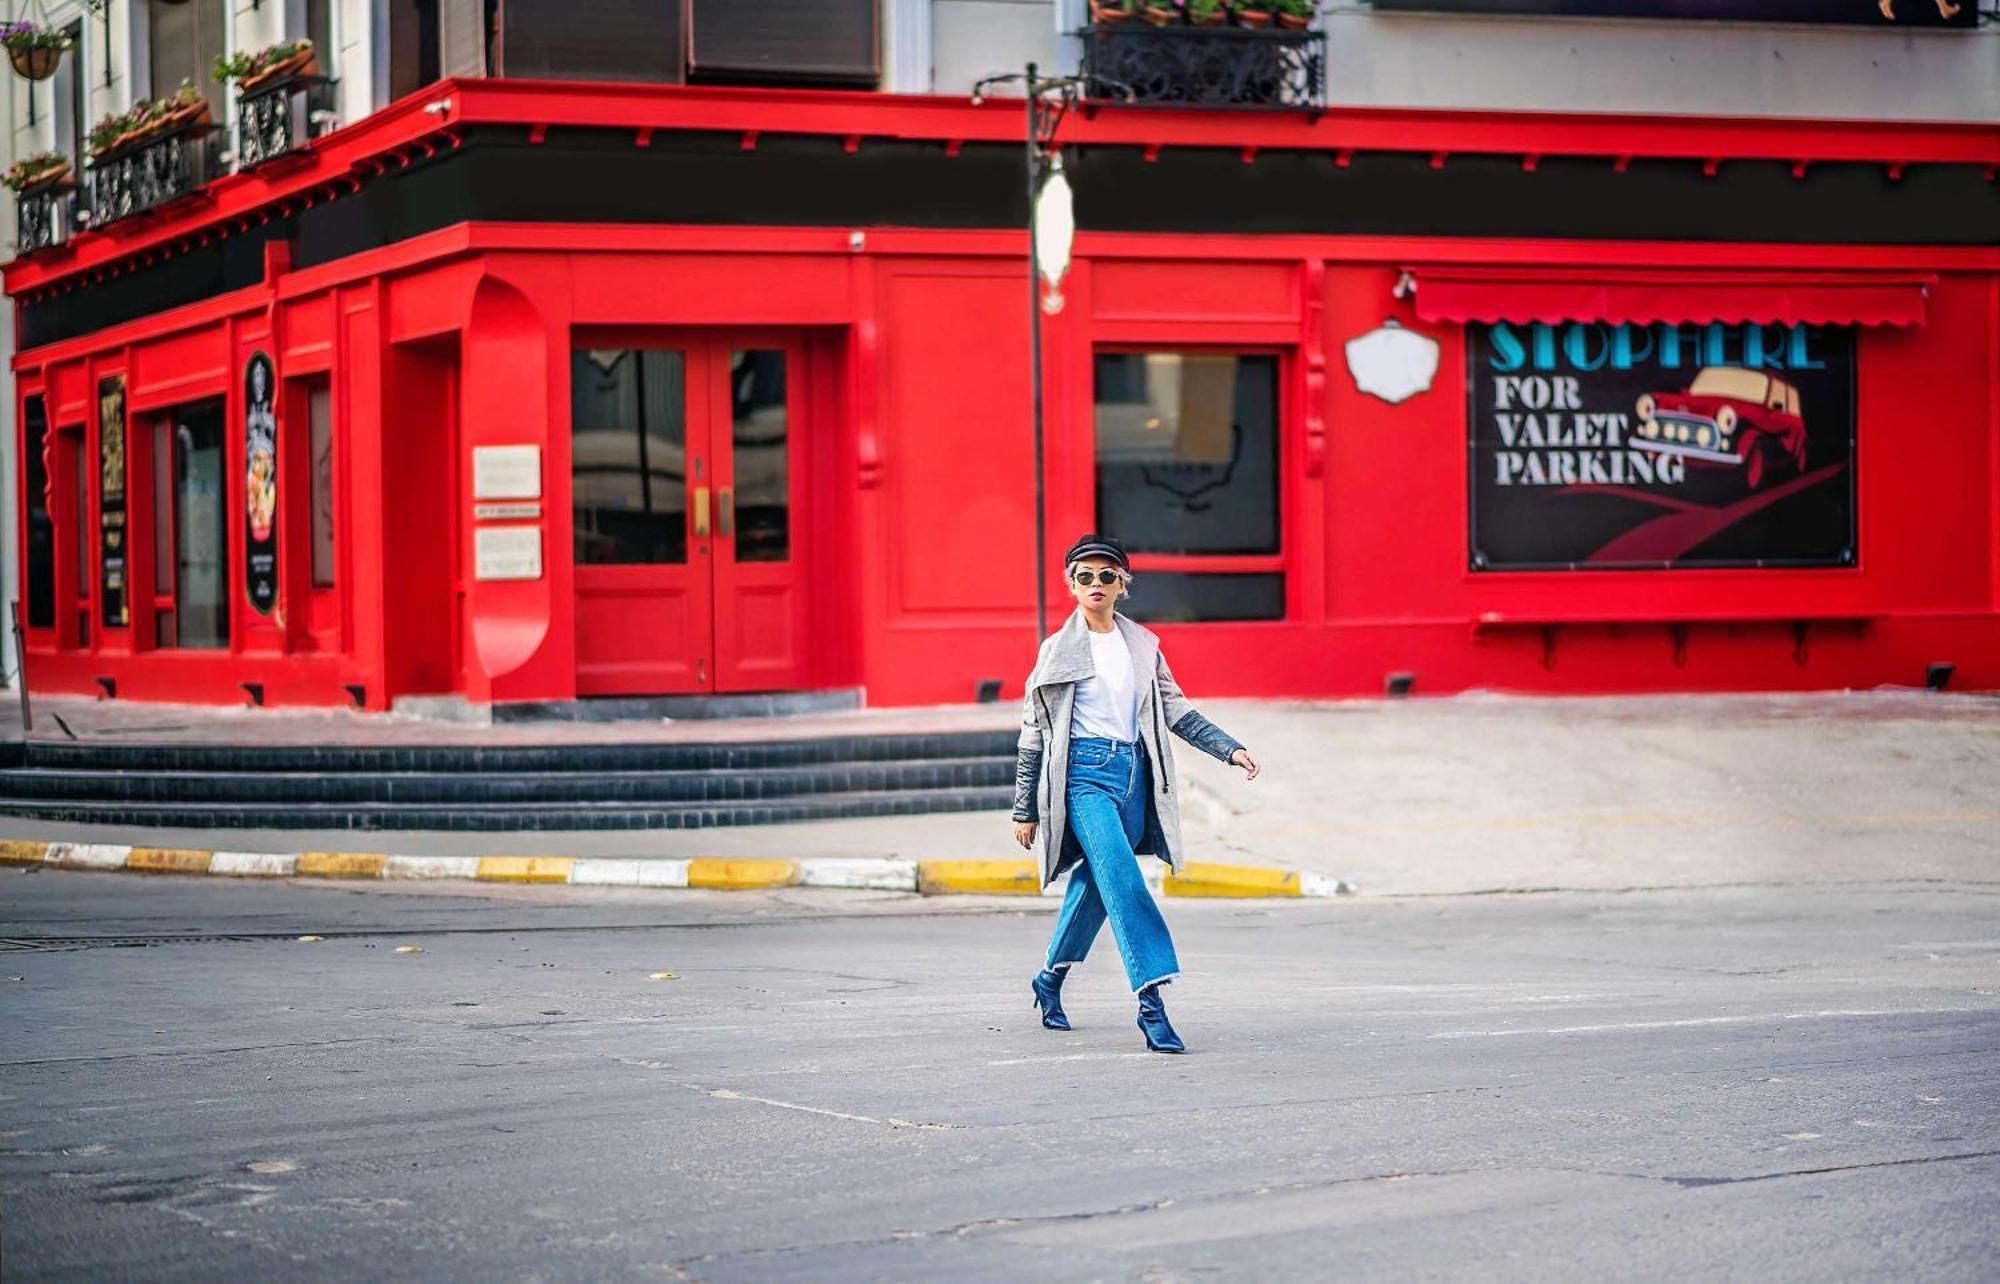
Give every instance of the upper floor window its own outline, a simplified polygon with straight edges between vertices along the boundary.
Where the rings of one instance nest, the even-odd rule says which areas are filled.
[[[71,53],[63,59],[52,79],[53,101],[54,150],[70,157],[73,173],[81,173],[85,156],[84,144],[90,123],[87,119],[87,77],[83,63],[85,48],[83,27],[80,21],[66,28],[71,41]]]
[[[499,0],[490,68],[494,74],[516,77],[658,82],[833,84],[873,87],[880,77],[879,0],[560,0]],[[447,10],[479,0],[434,0]]]
[[[184,82],[197,88],[208,100],[214,119],[221,120],[225,113],[224,88],[213,78],[213,63],[225,52],[227,9],[224,0],[146,0],[149,29],[148,62],[152,97],[171,96]]]

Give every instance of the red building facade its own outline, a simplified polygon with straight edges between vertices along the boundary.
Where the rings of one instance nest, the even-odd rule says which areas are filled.
[[[1035,646],[1034,492],[1019,105],[864,94],[474,81],[441,83],[270,166],[12,263],[29,687],[148,700],[386,707],[399,696],[457,693],[474,702],[861,687],[875,705],[971,700],[985,681],[1016,693]],[[1105,528],[1137,550],[1134,615],[1159,623],[1185,683],[1215,695],[1344,696],[1385,689],[1597,692],[1914,686],[1945,662],[1957,687],[2000,686],[2000,129],[1417,113],[1258,116],[1110,107],[1070,120],[1063,135],[1080,228],[1061,310],[1042,320],[1050,544]]]

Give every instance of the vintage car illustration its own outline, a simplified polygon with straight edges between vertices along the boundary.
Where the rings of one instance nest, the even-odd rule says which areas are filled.
[[[1631,446],[1682,457],[1694,464],[1741,465],[1748,489],[1759,489],[1783,460],[1799,471],[1805,466],[1806,434],[1797,388],[1784,380],[1762,371],[1713,365],[1702,369],[1684,392],[1644,393],[1636,402],[1638,423],[1630,439]]]

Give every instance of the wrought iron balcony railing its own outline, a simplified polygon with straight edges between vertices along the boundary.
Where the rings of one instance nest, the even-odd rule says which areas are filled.
[[[75,185],[72,180],[20,193],[16,198],[17,212],[16,252],[22,255],[66,243],[72,234],[75,215]]]
[[[238,170],[247,170],[303,148],[315,134],[315,123],[333,117],[335,82],[325,76],[301,75],[275,80],[239,97],[235,160]]]
[[[1325,59],[1323,35],[1315,31],[1182,26],[1153,27],[1141,22],[1100,24],[1078,32],[1084,48],[1084,74],[1129,86],[1138,102],[1209,108],[1252,108],[1322,112],[1325,99]]]
[[[94,229],[119,219],[146,212],[195,193],[206,183],[220,174],[219,149],[213,125],[205,123],[185,126],[89,162],[85,167],[78,215]]]

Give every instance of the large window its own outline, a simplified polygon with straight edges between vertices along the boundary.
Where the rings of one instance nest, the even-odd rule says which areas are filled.
[[[1094,364],[1097,529],[1122,540],[1137,562],[1131,609],[1140,617],[1158,622],[1277,619],[1285,614],[1279,458],[1279,362],[1274,355],[1192,351],[1100,352]]]
[[[223,435],[224,407],[219,399],[177,408],[169,415],[173,484],[170,513],[163,524],[156,515],[156,534],[171,529],[174,549],[172,599],[166,613],[167,623],[156,626],[156,640],[165,645],[198,648],[225,648],[229,638],[227,520]],[[156,468],[167,456],[155,454]]]
[[[790,557],[790,512],[788,452],[787,353],[781,349],[733,351],[730,355],[735,518],[734,548],[737,561],[786,562]]]
[[[55,623],[55,524],[49,507],[48,476],[44,454],[47,447],[48,426],[44,398],[37,396],[27,398],[24,405],[26,510],[27,625],[31,628],[52,628]]]
[[[70,517],[72,521],[74,548],[67,588],[76,624],[76,646],[87,649],[91,638],[91,622],[89,586],[95,548],[92,537],[90,495],[91,461],[87,452],[84,432],[78,431],[65,434],[68,474],[72,489]]]
[[[572,481],[575,560],[579,564],[654,563],[684,564],[687,560],[685,378],[684,353],[664,350],[601,349],[574,351],[572,369]]]
[[[309,438],[310,558],[311,585],[317,589],[331,588],[335,582],[335,513],[334,448],[332,426],[332,393],[329,381],[322,379],[310,383],[307,393]]]

